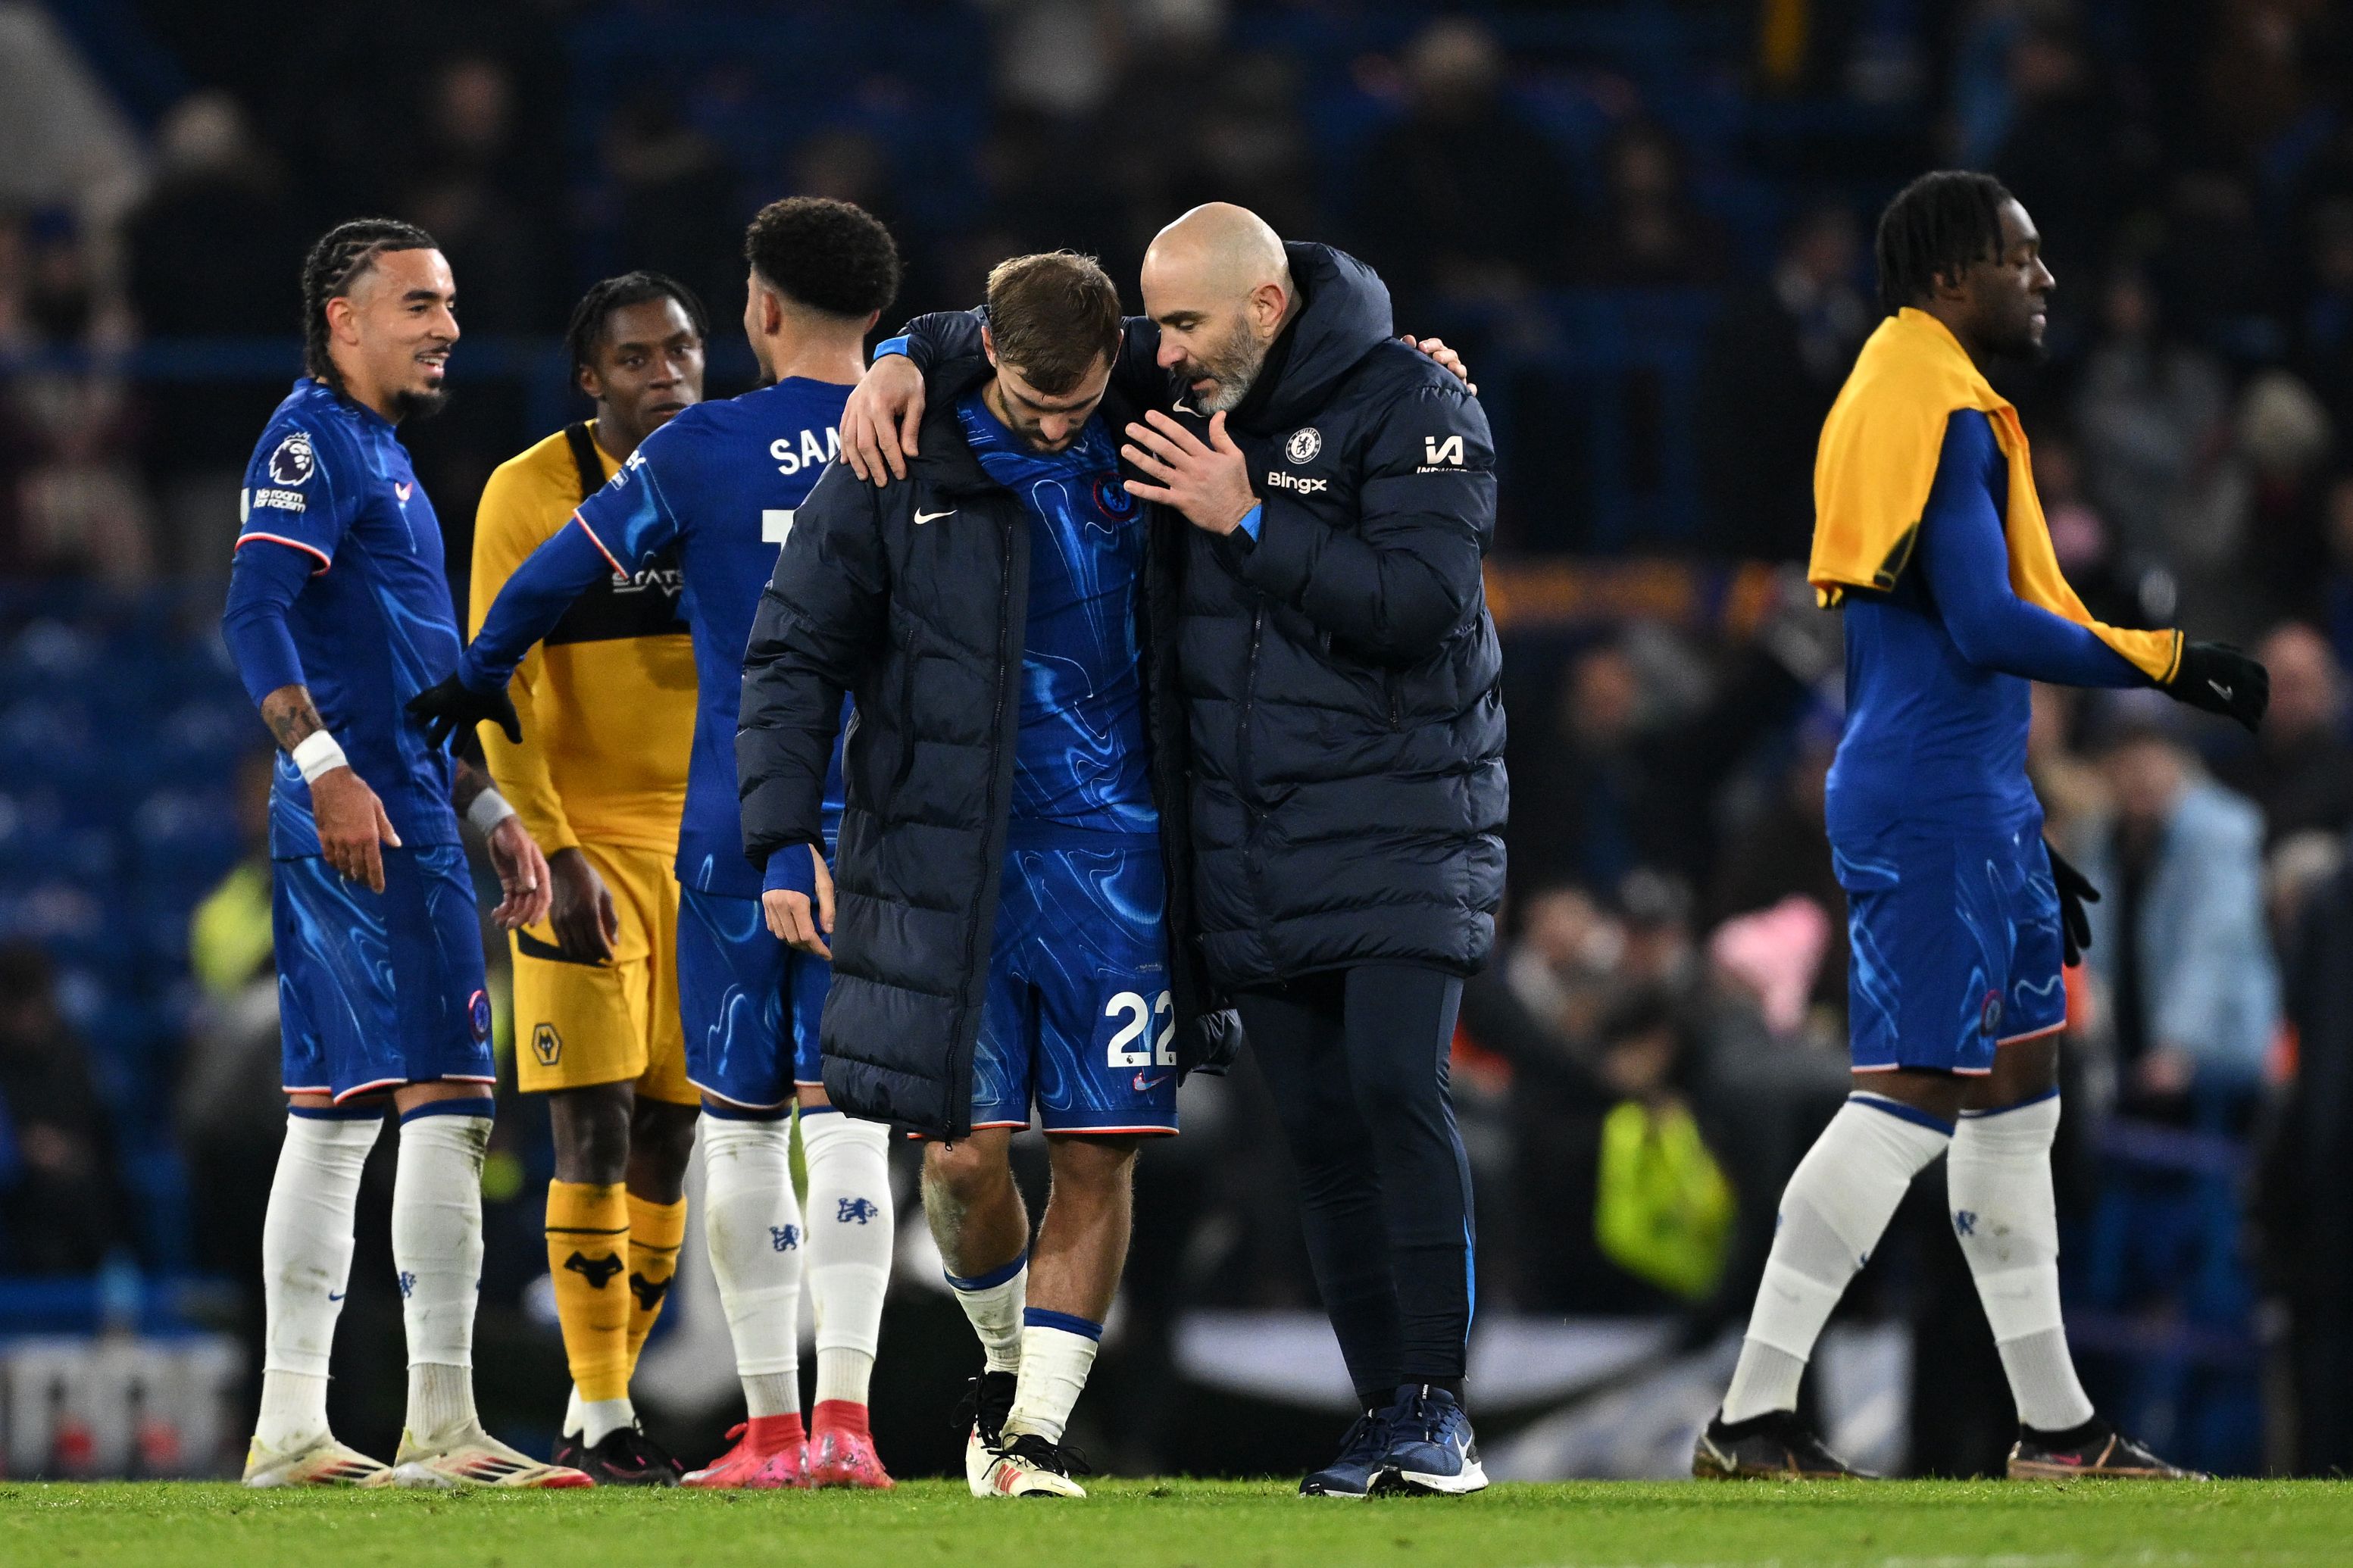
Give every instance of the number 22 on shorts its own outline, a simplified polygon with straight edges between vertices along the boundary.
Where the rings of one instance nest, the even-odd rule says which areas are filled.
[[[1106,1046],[1106,1063],[1113,1068],[1175,1067],[1173,1003],[1170,992],[1164,990],[1149,1004],[1142,993],[1125,990],[1113,995],[1107,1004],[1103,1016],[1112,1020],[1125,1020],[1111,1036]],[[1155,1019],[1162,1021],[1149,1049],[1139,1044]]]

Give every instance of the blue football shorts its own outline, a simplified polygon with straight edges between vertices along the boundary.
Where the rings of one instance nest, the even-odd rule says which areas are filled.
[[[1833,840],[1834,873],[1848,897],[1851,949],[1850,1036],[1852,1068],[1859,1072],[1924,1068],[1972,1076],[1990,1073],[1996,1047],[2055,1033],[2067,1022],[2060,907],[2038,816],[2009,833],[1970,834],[1908,825]]]
[[[818,1027],[831,974],[826,961],[793,950],[769,931],[760,900],[706,893],[681,887],[677,943],[677,973],[689,1080],[708,1096],[747,1109],[777,1110],[793,1100],[795,1083],[821,1084]]]
[[[1085,835],[1104,847],[1018,847],[1007,855],[973,1075],[973,1126],[1027,1128],[1035,1113],[1045,1131],[1064,1133],[1173,1133],[1177,1131],[1174,1010],[1167,982],[1164,925],[1165,883],[1156,836]]]
[[[330,1093],[338,1100],[405,1084],[444,1080],[491,1084],[496,1078],[479,907],[461,844],[383,849],[385,889],[381,896],[344,879],[321,856],[280,859],[273,862],[272,907],[282,1042],[282,1082],[288,1093]]]

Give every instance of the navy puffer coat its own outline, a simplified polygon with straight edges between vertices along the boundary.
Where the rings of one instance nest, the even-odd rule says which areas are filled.
[[[1364,963],[1413,963],[1468,974],[1487,959],[1503,889],[1507,796],[1499,643],[1483,598],[1482,560],[1493,540],[1495,498],[1493,444],[1482,410],[1459,380],[1392,334],[1388,290],[1367,267],[1329,246],[1287,246],[1302,305],[1227,428],[1244,453],[1264,511],[1258,541],[1185,527],[1176,641],[1191,752],[1192,891],[1211,981],[1225,991]],[[928,315],[909,326],[909,353],[925,370],[931,407],[970,376],[980,352],[978,316]],[[1139,406],[1168,408],[1181,391],[1156,364],[1157,326],[1132,318],[1113,386]]]

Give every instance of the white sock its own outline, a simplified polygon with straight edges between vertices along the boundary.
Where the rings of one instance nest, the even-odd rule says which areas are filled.
[[[817,1352],[817,1374],[812,1404],[844,1402],[863,1405],[868,1404],[873,1355],[847,1346],[820,1347]]]
[[[2044,1431],[2064,1431],[2090,1420],[2094,1409],[2080,1384],[2066,1343],[2059,1292],[2059,1241],[2050,1152],[2060,1120],[2061,1102],[2056,1094],[1997,1112],[1965,1114],[1952,1143],[1947,1175],[1953,1222],[2001,1356],[2022,1424]]]
[[[581,1403],[582,1424],[580,1428],[584,1445],[593,1447],[614,1431],[632,1426],[636,1419],[632,1400],[625,1396],[615,1399]]]
[[[809,1224],[808,1286],[815,1321],[818,1403],[838,1399],[865,1405],[893,1251],[895,1215],[887,1157],[889,1131],[882,1124],[849,1118],[835,1110],[802,1110],[800,1121],[807,1173]]]
[[[783,1415],[799,1416],[800,1413],[797,1367],[783,1373],[743,1374],[740,1380],[746,1397],[747,1415],[755,1418]]]
[[[349,1277],[357,1190],[364,1163],[381,1131],[381,1118],[307,1114],[290,1111],[264,1220],[262,1247],[266,1311],[263,1393],[255,1435],[267,1446],[281,1453],[300,1452],[329,1434],[325,1404],[332,1337]]]
[[[797,1316],[803,1263],[804,1227],[789,1170],[789,1120],[742,1120],[706,1113],[700,1123],[706,1168],[705,1227],[710,1258],[726,1316],[749,1410],[754,1416],[798,1414]]]
[[[1776,1410],[1794,1410],[1802,1373],[1821,1329],[1853,1276],[1864,1265],[1915,1174],[1948,1147],[1951,1131],[1921,1113],[1877,1095],[1852,1094],[1802,1160],[1783,1193],[1776,1233],[1739,1360],[1724,1404],[1723,1419],[1732,1424]]]
[[[408,1369],[406,1430],[422,1447],[441,1447],[471,1431],[478,1424],[470,1366],[413,1361]]]
[[[1071,1315],[1032,1309],[1026,1311],[1017,1389],[1005,1431],[1035,1433],[1059,1444],[1067,1426],[1071,1413],[1082,1391],[1100,1344],[1101,1325]]]
[[[571,1386],[560,1431],[562,1436],[570,1437],[580,1436],[584,1432],[586,1421],[584,1407],[577,1384]]]
[[[265,1368],[255,1436],[266,1446],[280,1453],[299,1453],[331,1435],[326,1408],[328,1376]]]
[[[492,1123],[488,1099],[431,1101],[402,1117],[391,1222],[392,1248],[401,1290],[410,1369],[408,1430],[420,1443],[432,1447],[475,1423],[470,1379],[471,1341],[483,1250],[480,1200],[481,1174]]]
[[[968,1279],[948,1274],[946,1279],[984,1346],[986,1369],[992,1372],[1018,1372],[1021,1363],[1027,1272],[1027,1251],[1010,1263],[983,1275]]]

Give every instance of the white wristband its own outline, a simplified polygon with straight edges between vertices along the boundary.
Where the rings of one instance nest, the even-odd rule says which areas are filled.
[[[322,729],[312,732],[291,749],[290,756],[307,784],[315,783],[324,773],[348,765],[344,752],[332,734]]]
[[[486,837],[503,821],[516,815],[512,807],[495,788],[486,787],[476,797],[468,809],[466,816],[469,823]]]

